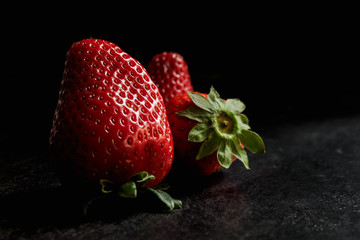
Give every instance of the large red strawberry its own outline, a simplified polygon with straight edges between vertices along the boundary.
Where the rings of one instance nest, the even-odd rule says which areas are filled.
[[[159,184],[167,175],[171,167],[173,159],[173,141],[162,97],[157,88],[142,65],[114,44],[103,40],[95,39],[86,39],[73,44],[67,54],[64,73],[60,88],[59,98],[50,135],[50,148],[52,153],[54,165],[62,182],[69,183],[108,183],[119,185],[129,182],[144,182],[146,187],[153,187]]]
[[[236,158],[242,161],[246,168],[249,168],[247,155],[244,147],[252,152],[259,153],[265,152],[265,146],[260,136],[254,132],[249,130],[248,118],[242,113],[246,106],[238,99],[231,99],[223,100],[212,86],[209,94],[190,92],[178,96],[171,100],[167,106],[168,116],[174,139],[175,155],[175,163],[200,175],[209,175],[223,167],[228,168]]]
[[[154,56],[148,65],[148,71],[152,79],[159,89],[164,99],[165,105],[173,98],[178,95],[184,94],[188,91],[193,91],[193,87],[191,82],[187,64],[184,59],[180,54],[173,52],[164,52]]]

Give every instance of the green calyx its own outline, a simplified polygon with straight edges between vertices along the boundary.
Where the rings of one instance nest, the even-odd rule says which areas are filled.
[[[249,130],[248,119],[243,113],[245,106],[239,99],[231,99],[223,100],[215,89],[211,86],[210,92],[207,97],[197,93],[192,92],[188,92],[189,97],[191,98],[196,107],[189,108],[176,114],[200,122],[190,130],[188,137],[188,141],[202,143],[195,159],[199,160],[213,153],[217,150],[217,157],[219,164],[225,168],[229,168],[232,162],[233,156],[241,160],[247,169],[249,169],[247,154],[241,144],[249,151],[255,153],[265,153],[265,147],[264,142],[258,134]]]
[[[98,196],[85,204],[83,211],[84,215],[87,215],[88,208],[92,204],[97,200],[107,197],[133,198],[137,198],[140,193],[140,195],[146,192],[149,192],[156,196],[159,200],[165,204],[169,210],[171,210],[182,207],[182,203],[181,200],[174,199],[167,193],[165,191],[169,186],[159,185],[153,188],[143,187],[146,183],[156,178],[152,175],[151,175],[146,172],[141,172],[136,174],[127,182],[123,184],[119,185],[115,184],[111,181],[104,179],[100,180],[101,194],[102,195]]]

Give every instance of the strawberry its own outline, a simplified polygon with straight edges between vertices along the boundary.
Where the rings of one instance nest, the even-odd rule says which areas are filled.
[[[184,94],[188,91],[193,91],[193,88],[188,70],[188,66],[184,59],[180,54],[172,52],[164,52],[154,56],[148,65],[148,71],[151,78],[159,89],[163,97],[165,105],[173,98],[178,95]]]
[[[144,187],[153,187],[159,184],[167,175],[172,165],[173,159],[173,141],[162,97],[158,89],[142,65],[114,44],[100,39],[86,39],[73,44],[67,53],[64,72],[50,136],[50,148],[53,158],[53,163],[61,181],[65,183],[101,183],[104,190],[104,183],[111,183],[116,186],[123,184],[123,188],[133,189],[140,181]],[[135,192],[122,194],[133,196]]]
[[[173,98],[167,106],[168,117],[173,135],[174,139],[175,155],[175,163],[200,175],[209,175],[217,171],[222,168],[229,168],[232,163],[235,159],[240,159],[248,170],[249,168],[247,155],[245,149],[255,153],[261,153],[265,152],[265,146],[263,141],[259,135],[254,132],[249,130],[248,118],[242,113],[246,106],[238,99],[233,99],[223,100],[212,86],[209,94],[205,94],[196,92],[190,92]]]

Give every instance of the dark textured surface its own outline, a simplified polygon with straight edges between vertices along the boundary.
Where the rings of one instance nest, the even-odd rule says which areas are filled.
[[[249,154],[251,171],[246,171],[240,162],[235,162],[229,170],[218,173],[210,177],[198,180],[194,183],[172,184],[173,196],[181,199],[184,205],[182,209],[170,213],[152,212],[144,210],[131,212],[115,217],[110,212],[90,219],[79,217],[77,204],[67,192],[61,188],[53,173],[49,168],[44,156],[30,158],[15,162],[0,161],[0,239],[22,238],[37,239],[358,239],[360,232],[360,117],[326,120],[314,121],[305,124],[281,126],[255,130],[263,135],[267,150],[265,155]]]

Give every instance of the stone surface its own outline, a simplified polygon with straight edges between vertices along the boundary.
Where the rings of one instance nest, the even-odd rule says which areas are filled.
[[[360,117],[325,120],[300,124],[255,129],[259,134],[263,135],[267,150],[267,154],[259,155],[249,154],[251,170],[246,170],[240,162],[235,162],[230,169],[222,171],[209,177],[178,182],[172,182],[172,195],[183,201],[183,208],[169,213],[160,211],[119,209],[112,211],[107,207],[87,218],[81,217],[79,200],[61,187],[54,174],[48,166],[45,155],[29,158],[14,162],[0,161],[0,239],[22,238],[27,239],[251,239],[357,239],[360,235]]]

